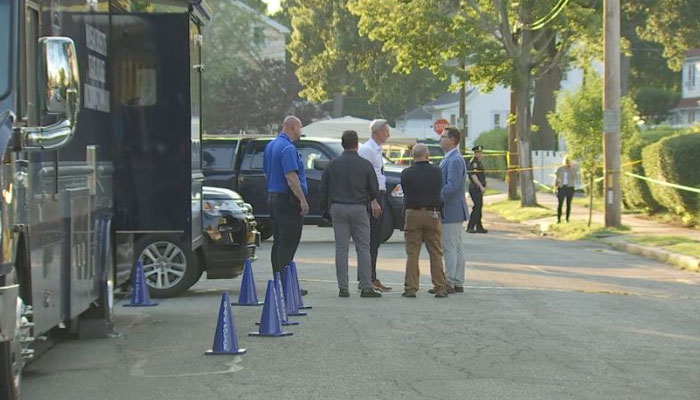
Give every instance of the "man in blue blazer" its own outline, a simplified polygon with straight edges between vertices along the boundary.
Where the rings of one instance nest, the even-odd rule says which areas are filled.
[[[468,218],[468,212],[465,195],[466,191],[467,169],[466,164],[458,148],[462,136],[458,129],[449,127],[443,133],[440,139],[440,146],[446,154],[440,164],[443,177],[443,187],[441,193],[443,204],[442,237],[445,262],[445,269],[447,281],[447,293],[464,292],[465,261],[462,238],[462,225]]]

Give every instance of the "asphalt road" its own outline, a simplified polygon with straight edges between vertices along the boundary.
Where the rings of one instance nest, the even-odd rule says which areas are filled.
[[[401,298],[404,262],[403,234],[399,233],[380,249],[380,278],[395,289],[380,299],[364,299],[353,289],[350,298],[338,299],[334,273],[332,229],[306,227],[297,259],[303,286],[311,292],[303,300],[314,307],[306,317],[293,317],[302,324],[290,328],[294,336],[279,338],[253,338],[246,335],[254,329],[263,307],[233,307],[239,343],[249,351],[241,357],[207,357],[202,354],[211,347],[222,290],[236,298],[241,280],[201,281],[181,298],[162,300],[158,307],[135,309],[116,307],[119,337],[112,339],[62,341],[25,369],[24,400],[149,399],[449,399],[700,399],[700,274],[676,270],[671,267],[588,242],[561,242],[530,235],[507,223],[492,223],[488,235],[464,235],[468,257],[466,292],[438,300],[427,293],[430,281],[427,254],[422,254],[422,289],[416,299]],[[265,242],[254,265],[259,295],[262,299],[269,270],[269,242]]]

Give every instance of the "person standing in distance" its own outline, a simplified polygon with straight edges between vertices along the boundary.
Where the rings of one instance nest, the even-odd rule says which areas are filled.
[[[343,153],[331,161],[323,173],[320,190],[320,205],[323,214],[330,213],[335,239],[335,258],[336,272],[339,289],[339,297],[349,297],[348,283],[348,254],[350,237],[354,240],[358,262],[358,272],[360,279],[361,297],[382,297],[381,293],[373,289],[371,279],[370,234],[370,216],[367,209],[369,204],[373,216],[380,215],[381,209],[376,199],[378,195],[377,179],[372,165],[357,154],[358,140],[356,131],[349,130],[343,133],[342,138]]]
[[[425,242],[430,258],[431,277],[434,287],[435,297],[442,298],[447,297],[446,288],[446,280],[443,265],[441,210],[442,173],[439,167],[429,164],[429,154],[427,146],[423,144],[417,144],[412,148],[414,162],[412,166],[402,171],[401,178],[401,183],[404,194],[405,220],[404,230],[406,254],[407,254],[405,280],[403,297],[415,297],[419,287],[419,260],[421,247]]]
[[[483,227],[482,222],[483,195],[486,189],[486,183],[485,170],[481,160],[482,156],[483,146],[478,145],[472,148],[474,154],[469,164],[469,171],[468,175],[470,180],[469,193],[474,204],[467,228],[467,233],[487,233],[488,231]]]
[[[370,126],[371,138],[359,147],[358,154],[372,164],[378,181],[379,194],[376,199],[381,208],[381,215],[370,218],[371,232],[370,250],[371,258],[371,276],[372,282],[376,289],[383,291],[388,291],[393,288],[383,285],[377,277],[376,268],[379,248],[381,243],[382,213],[387,212],[386,207],[386,178],[384,174],[384,161],[382,153],[382,146],[390,136],[389,132],[390,128],[388,122],[382,119],[376,119],[371,122]]]
[[[565,199],[566,201],[566,222],[569,222],[571,205],[572,200],[577,181],[577,175],[573,167],[569,156],[564,157],[564,165],[560,166],[556,171],[555,187],[558,201],[557,214],[557,220],[559,224],[561,222],[562,208]]]
[[[442,237],[448,293],[463,292],[463,286],[465,271],[465,261],[462,238],[463,224],[468,218],[468,213],[465,195],[467,174],[466,164],[458,148],[461,138],[460,130],[449,126],[440,137],[440,146],[445,155],[440,164],[443,180],[443,186],[441,192],[443,204]]]
[[[301,137],[302,129],[301,121],[296,116],[288,116],[283,121],[282,130],[275,139],[266,145],[263,158],[263,169],[267,180],[268,204],[273,227],[273,243],[271,251],[271,261],[273,272],[278,272],[284,276],[284,267],[292,262],[299,244],[303,227],[303,219],[310,209],[306,199],[308,190],[303,161],[294,144]],[[308,291],[302,289],[302,295]]]

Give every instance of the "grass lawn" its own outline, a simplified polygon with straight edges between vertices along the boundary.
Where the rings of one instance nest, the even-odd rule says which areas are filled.
[[[656,247],[660,247],[666,250],[673,252],[700,258],[700,242],[685,237],[675,236],[640,236],[627,239],[631,243]]]
[[[490,188],[487,187],[485,193],[484,191],[484,196],[494,195],[502,193],[501,191],[496,189]]]
[[[546,207],[541,206],[531,207],[521,207],[519,200],[508,200],[500,202],[494,203],[484,206],[484,209],[490,212],[496,213],[500,215],[504,218],[510,221],[519,222],[552,216],[556,216],[556,211]]]
[[[574,197],[572,201],[573,204],[587,208],[589,207],[589,199],[587,195],[583,197]],[[604,212],[604,202],[603,198],[599,197],[593,197],[593,210],[597,211]]]
[[[600,224],[592,223],[590,227],[588,226],[587,221],[577,220],[572,220],[570,223],[551,224],[546,231],[546,235],[555,237],[564,240],[572,240],[595,239],[602,236],[607,236],[622,233],[629,230],[629,228],[624,226],[620,229],[616,229],[606,228]]]

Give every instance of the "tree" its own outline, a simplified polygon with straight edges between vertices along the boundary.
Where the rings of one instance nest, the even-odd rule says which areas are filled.
[[[358,98],[374,107],[375,114],[390,120],[443,91],[447,85],[425,70],[413,68],[408,76],[393,72],[396,64],[394,57],[382,50],[382,44],[359,35],[357,25],[358,18],[350,13],[347,7],[347,0],[293,0],[290,4],[292,34],[288,49],[293,63],[297,65],[297,76],[303,87],[301,95],[312,101],[321,102],[333,97],[333,116],[337,117],[343,115],[343,102],[346,97]]]
[[[260,132],[274,131],[287,114],[298,113],[304,122],[320,115],[319,109],[298,97],[300,86],[292,70],[288,68],[285,62],[262,59],[259,55],[264,45],[264,39],[255,33],[255,28],[263,24],[260,13],[229,1],[211,2],[214,13],[214,20],[206,27],[203,51],[203,63],[206,67],[203,77],[203,101],[206,114],[203,119],[204,129],[209,132],[220,131],[237,133],[242,130],[252,130]]]
[[[585,73],[584,85],[574,92],[563,94],[556,112],[548,115],[551,126],[565,137],[569,152],[568,156],[577,161],[589,185],[589,218],[588,225],[590,226],[592,218],[592,201],[594,190],[594,179],[602,168],[603,140],[602,142],[603,122],[602,96],[603,92],[602,78],[589,68]],[[627,152],[630,147],[638,140],[637,126],[635,121],[636,111],[634,103],[629,97],[622,97],[621,102],[621,136],[623,153]]]
[[[642,12],[648,15],[646,22],[637,29],[641,38],[649,41],[658,43],[663,46],[663,55],[668,61],[669,67],[675,71],[679,71],[682,66],[685,51],[694,48],[700,48],[700,9],[696,0],[637,0],[626,5],[629,10]]]
[[[383,43],[383,50],[394,54],[398,63],[397,69],[408,69],[417,65],[441,75],[456,73],[463,79],[484,85],[487,89],[499,84],[509,85],[514,91],[518,118],[516,122],[520,166],[526,169],[520,173],[521,205],[526,206],[536,205],[536,199],[531,168],[531,141],[530,100],[533,84],[552,69],[564,62],[574,39],[583,41],[600,33],[600,13],[586,1],[560,0],[554,3],[531,0],[510,1],[506,0],[354,0],[349,8],[360,17],[359,26],[362,34]],[[469,67],[466,75],[447,64],[447,60],[466,60]]]

